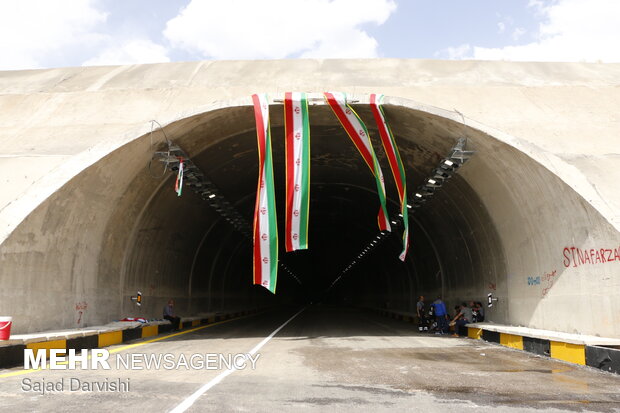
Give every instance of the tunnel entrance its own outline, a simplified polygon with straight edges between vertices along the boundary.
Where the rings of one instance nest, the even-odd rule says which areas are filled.
[[[311,194],[308,250],[286,253],[281,240],[279,259],[295,276],[280,269],[276,296],[252,284],[251,240],[244,237],[202,200],[187,190],[180,199],[173,191],[172,173],[157,189],[138,220],[125,264],[123,284],[130,290],[148,284],[155,296],[162,290],[174,291],[175,299],[189,310],[207,311],[262,303],[295,304],[324,301],[334,304],[414,310],[419,293],[431,298],[441,294],[454,299],[479,299],[485,284],[497,284],[497,276],[503,272],[504,261],[501,243],[483,203],[464,178],[456,173],[423,207],[410,211],[410,252],[404,263],[399,260],[402,228],[398,228],[351,270],[343,275],[343,271],[379,233],[376,222],[378,203],[374,178],[335,116],[327,106],[318,104],[310,106],[311,150]],[[171,125],[164,130],[192,156],[192,160],[233,207],[250,222],[253,215],[258,168],[255,130],[251,107],[234,107],[182,121],[189,126]],[[461,122],[390,106],[386,111],[405,166],[409,191],[408,198],[413,201],[415,190],[466,132]],[[274,104],[270,109],[275,182],[280,234],[284,233],[285,158],[282,105]],[[368,127],[386,178],[390,171],[368,105],[353,105]],[[400,212],[397,190],[391,178],[386,180],[389,215],[397,220]]]
[[[227,200],[250,223],[252,219],[258,170],[255,125],[250,98],[218,103],[166,123],[162,129],[142,135],[113,150],[79,173],[37,207],[2,244],[4,261],[0,269],[8,294],[1,296],[5,308],[22,308],[25,296],[35,314],[15,315],[16,333],[102,324],[129,315],[160,318],[162,305],[170,298],[175,298],[180,313],[189,314],[322,300],[334,304],[413,311],[418,294],[430,299],[442,293],[448,306],[467,300],[483,301],[489,291],[499,300],[486,317],[494,322],[590,334],[620,335],[613,317],[600,319],[590,309],[613,276],[613,264],[597,269],[596,283],[582,283],[591,277],[592,266],[567,267],[562,252],[569,248],[606,248],[617,240],[617,229],[560,176],[562,162],[526,143],[451,112],[399,98],[386,98],[384,108],[406,169],[408,196],[463,136],[476,155],[437,191],[431,199],[410,215],[410,249],[405,263],[398,259],[401,243],[399,229],[330,289],[334,281],[367,244],[377,236],[376,214],[378,207],[374,178],[329,107],[322,103],[310,106],[311,144],[311,192],[309,250],[286,254],[280,240],[280,259],[299,280],[280,270],[277,295],[252,284],[252,244],[195,193],[185,190],[180,198],[174,191],[174,174],[161,175],[149,164],[154,152],[162,149],[165,135],[180,146]],[[272,102],[270,107],[278,219],[283,234],[284,158],[283,108],[280,103]],[[368,96],[358,95],[353,106],[368,127],[385,176],[390,174],[368,103]],[[385,178],[390,216],[399,214],[398,195],[391,178]],[[143,304],[137,309],[131,298],[140,290]],[[569,310],[579,317],[561,317]]]

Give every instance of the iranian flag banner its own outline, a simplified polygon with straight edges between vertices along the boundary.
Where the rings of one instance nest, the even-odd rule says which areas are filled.
[[[378,224],[381,231],[385,230],[391,231],[386,205],[386,199],[383,174],[373,149],[368,131],[365,125],[353,109],[346,103],[346,94],[337,92],[327,92],[323,94],[331,108],[375,177],[377,189],[381,206],[378,216]]]
[[[269,108],[266,94],[252,94],[257,134],[259,162],[259,175],[254,216],[253,257],[254,284],[259,284],[275,294],[277,278],[278,256],[278,244],[273,169],[269,116]]]
[[[310,173],[310,135],[307,98],[305,93],[285,92],[284,109],[286,153],[286,252],[308,248],[309,189]]]
[[[389,126],[386,120],[382,105],[384,96],[382,95],[370,94],[370,104],[372,112],[378,128],[382,144],[388,159],[390,166],[398,191],[401,207],[401,212],[404,224],[403,239],[403,249],[399,256],[401,261],[405,260],[409,244],[409,231],[406,192],[406,179],[404,167],[393,135]]]

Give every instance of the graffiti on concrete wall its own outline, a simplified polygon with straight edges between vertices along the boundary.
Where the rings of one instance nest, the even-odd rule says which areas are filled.
[[[76,303],[75,308],[76,311],[78,315],[78,319],[76,323],[76,324],[80,325],[82,322],[82,317],[84,313],[87,309],[88,307],[88,303],[84,301]]]
[[[552,287],[556,280],[558,275],[557,270],[552,270],[554,271],[546,272],[541,276],[527,276],[527,282],[528,286],[543,286],[541,293],[542,297],[546,296]]]
[[[545,273],[542,277],[542,283],[544,287],[541,294],[543,298],[544,297],[548,294],[549,291],[552,287],[556,280],[558,275],[556,270],[551,271],[553,272]]]
[[[565,268],[573,267],[573,268],[585,265],[603,264],[616,262],[620,263],[620,246],[615,248],[584,249],[572,246],[563,248],[563,264]],[[556,269],[552,271],[546,272],[540,276],[527,276],[527,285],[531,287],[541,286],[541,297],[546,297],[556,281],[559,275]]]
[[[564,267],[577,267],[588,264],[600,264],[614,262],[620,262],[620,247],[607,249],[603,248],[599,249],[582,249],[574,246],[572,247],[565,247],[563,250],[563,263]]]

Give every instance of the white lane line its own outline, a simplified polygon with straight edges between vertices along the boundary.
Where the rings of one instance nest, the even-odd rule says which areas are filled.
[[[199,389],[174,408],[170,413],[180,413],[184,412],[193,405],[196,400],[206,392],[220,382],[226,377],[238,369],[235,363],[232,363],[233,367],[221,373],[216,377],[204,385]],[[251,350],[247,353],[246,358],[252,356],[268,342],[284,327],[306,308],[302,308],[270,334],[269,336],[264,339]]]

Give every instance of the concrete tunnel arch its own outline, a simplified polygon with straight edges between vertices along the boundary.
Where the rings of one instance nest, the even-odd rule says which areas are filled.
[[[567,183],[567,175],[558,176],[557,159],[536,156],[536,148],[522,145],[518,140],[447,111],[396,98],[386,98],[386,111],[406,166],[410,193],[462,135],[476,154],[413,218],[411,257],[403,264],[397,260],[400,238],[395,236],[338,286],[335,298],[350,304],[411,310],[418,293],[431,297],[442,292],[449,304],[471,299],[481,300],[490,291],[501,300],[488,314],[492,321],[563,331],[620,336],[618,293],[605,292],[605,280],[614,275],[609,267],[593,277],[586,265],[573,268],[563,265],[563,248],[589,244],[612,245],[619,232],[600,211]],[[170,188],[172,176],[153,180],[146,167],[162,136],[142,133],[87,167],[38,206],[1,245],[7,259],[0,272],[11,295],[2,298],[2,307],[28,309],[14,317],[17,332],[100,324],[126,315],[158,316],[165,299],[175,297],[182,311],[195,312],[296,302],[313,297],[281,273],[276,297],[251,284],[251,251],[246,241],[189,189],[178,199]],[[319,293],[376,231],[375,218],[377,204],[372,178],[328,107],[319,104],[311,107],[312,151],[311,251],[280,256],[300,274],[305,287]],[[249,99],[238,99],[186,114],[163,126],[168,137],[181,146],[249,221],[254,200],[257,165],[252,110]],[[283,153],[281,104],[270,106],[277,185],[282,188]],[[356,108],[369,127],[372,136],[377,136],[364,96],[357,96]],[[139,289],[144,295],[144,306],[137,311],[129,299]],[[591,308],[602,303],[610,316],[601,318]],[[77,325],[75,303],[86,303]],[[396,190],[388,184],[394,214]],[[382,158],[384,173],[390,171]]]

